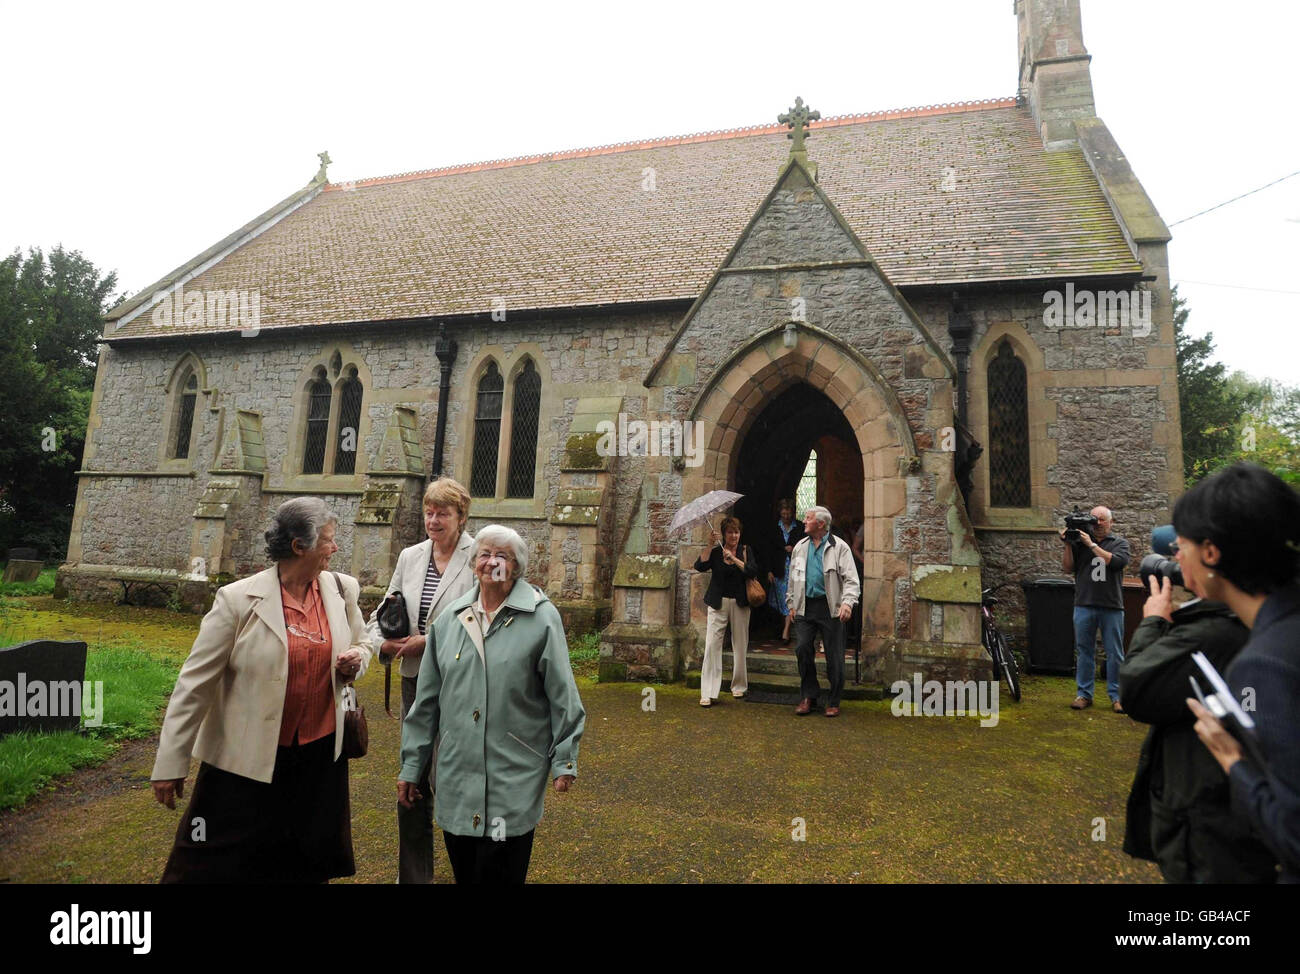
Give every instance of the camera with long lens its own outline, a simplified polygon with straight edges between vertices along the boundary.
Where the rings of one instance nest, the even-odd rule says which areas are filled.
[[[1149,591],[1149,580],[1153,577],[1159,579],[1168,578],[1173,586],[1185,587],[1180,564],[1171,557],[1176,550],[1174,528],[1170,525],[1164,525],[1153,529],[1151,536],[1152,553],[1144,557],[1139,566],[1139,573],[1143,587]]]
[[[1098,518],[1093,514],[1080,512],[1076,505],[1072,513],[1067,514],[1064,519],[1066,528],[1063,539],[1068,542],[1082,542],[1084,533],[1090,533],[1092,528],[1098,524]]]

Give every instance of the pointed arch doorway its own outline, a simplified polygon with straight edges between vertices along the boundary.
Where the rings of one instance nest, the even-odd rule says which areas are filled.
[[[863,517],[865,491],[863,462],[858,438],[842,411],[826,394],[807,382],[796,382],[777,395],[760,411],[745,433],[736,460],[734,489],[745,495],[734,508],[744,527],[744,542],[751,545],[760,560],[763,582],[774,561],[783,554],[775,543],[779,500],[796,497],[796,519],[802,519],[809,498],[832,511],[834,533],[849,542]],[[780,636],[781,619],[769,609],[751,612],[751,640],[767,642]]]

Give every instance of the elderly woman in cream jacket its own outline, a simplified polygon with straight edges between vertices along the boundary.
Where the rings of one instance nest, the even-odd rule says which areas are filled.
[[[344,727],[342,693],[344,686],[363,674],[372,654],[362,640],[364,621],[357,604],[358,581],[327,570],[335,545],[336,516],[316,497],[299,497],[281,504],[265,537],[272,568],[220,588],[179,675],[163,724],[151,783],[156,800],[172,809],[183,792],[192,754],[202,759],[189,807],[181,819],[162,882],[318,882],[355,873],[351,841],[347,760],[341,757]]]
[[[527,875],[535,828],[541,817],[547,782],[553,780],[557,792],[567,791],[576,778],[578,747],[586,717],[572,674],[561,616],[546,594],[526,581],[527,548],[514,530],[494,524],[479,531],[474,548],[475,588],[452,603],[433,625],[421,666],[415,702],[404,723],[398,801],[406,805],[420,795],[421,773],[438,737],[435,810],[457,883],[522,883]]]

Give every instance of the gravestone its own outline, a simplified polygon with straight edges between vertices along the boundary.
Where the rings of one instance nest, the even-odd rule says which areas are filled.
[[[11,558],[6,565],[2,579],[4,583],[17,582],[29,582],[37,580],[45,564],[39,560],[32,560]]]
[[[80,727],[87,646],[86,642],[35,640],[0,649],[0,736],[18,731],[44,732],[66,730],[76,731]]]

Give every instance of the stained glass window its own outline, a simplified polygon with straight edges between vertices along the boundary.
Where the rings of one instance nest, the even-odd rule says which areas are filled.
[[[495,497],[497,467],[504,381],[494,361],[478,382],[470,490],[471,496],[486,497]]]
[[[540,403],[541,379],[531,358],[516,379],[513,398],[510,454],[506,496],[513,498],[533,498]]]
[[[1026,507],[1031,506],[1028,418],[1027,372],[1024,364],[1015,354],[1009,342],[1004,340],[988,367],[987,379],[988,399],[990,502],[991,506]]]
[[[817,457],[814,449],[810,454],[802,476],[796,490],[796,516],[802,518],[807,509],[817,505]]]

